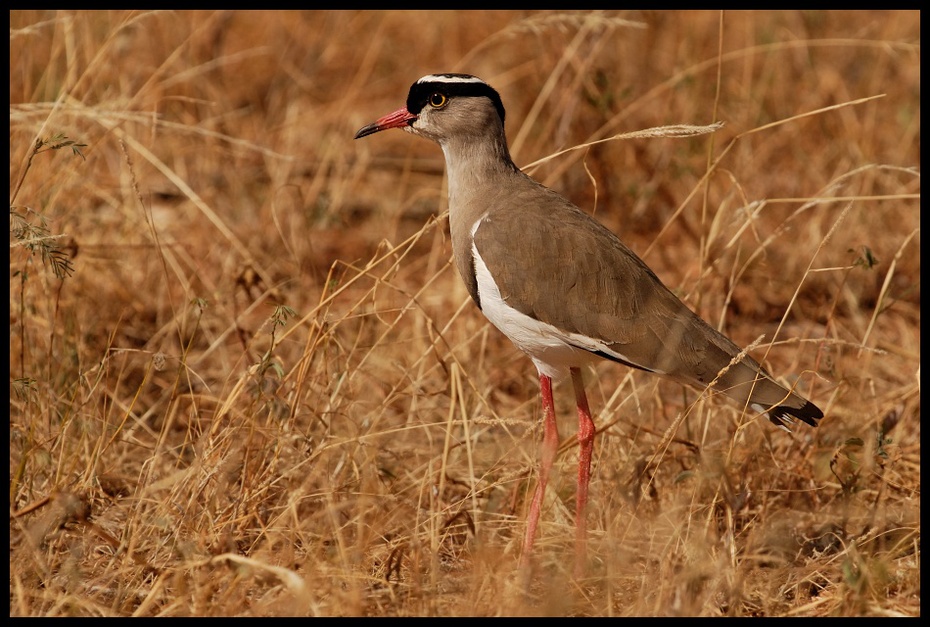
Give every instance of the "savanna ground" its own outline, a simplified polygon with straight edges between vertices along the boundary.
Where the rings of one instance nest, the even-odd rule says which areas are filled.
[[[10,615],[920,615],[920,263],[919,259],[920,19],[919,12],[629,12],[596,14],[513,12],[14,12],[10,13]],[[573,576],[574,406],[570,384],[555,389],[563,441],[530,576],[518,569],[526,506],[533,490],[540,428],[536,369],[476,310],[451,265],[441,150],[397,130],[353,142],[356,129],[403,105],[409,85],[423,74],[445,71],[476,73],[502,92],[514,160],[523,167],[572,147],[528,170],[619,233],[688,304],[826,411],[818,429],[799,424],[791,435],[725,401],[607,362],[585,373],[597,427],[585,577]],[[726,122],[712,135],[592,141],[654,126]]]

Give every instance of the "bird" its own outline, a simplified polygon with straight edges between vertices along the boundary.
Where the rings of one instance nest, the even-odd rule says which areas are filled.
[[[447,173],[449,225],[454,262],[470,296],[487,319],[532,360],[539,378],[543,426],[536,488],[528,509],[520,563],[528,566],[537,534],[543,499],[559,444],[552,383],[571,378],[578,416],[579,455],[575,518],[576,574],[583,569],[586,534],[586,511],[596,430],[585,391],[581,368],[602,358],[703,390],[723,393],[745,409],[766,415],[773,424],[788,431],[798,420],[815,428],[824,414],[814,403],[776,381],[758,362],[686,306],[616,234],[567,199],[528,176],[511,159],[505,132],[505,110],[500,93],[479,77],[459,72],[424,75],[410,86],[405,105],[356,131],[355,140],[395,127],[437,143],[443,151]]]

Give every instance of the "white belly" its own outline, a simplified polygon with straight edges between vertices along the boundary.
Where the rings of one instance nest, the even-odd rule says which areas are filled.
[[[508,304],[504,299],[486,264],[473,245],[473,253],[478,289],[482,311],[489,321],[503,333],[520,349],[532,359],[540,374],[548,376],[554,380],[559,380],[568,376],[570,367],[579,367],[596,359],[595,355],[580,347],[589,347],[593,350],[601,349],[600,343],[584,336],[563,331],[552,325],[535,319],[522,313]]]

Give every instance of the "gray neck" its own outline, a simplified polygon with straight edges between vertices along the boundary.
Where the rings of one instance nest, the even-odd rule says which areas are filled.
[[[529,180],[512,162],[503,132],[498,128],[495,133],[486,128],[487,135],[458,137],[441,142],[446,162],[448,181],[450,230],[456,266],[472,297],[478,302],[478,297],[472,255],[472,231],[477,221],[497,208],[507,208],[506,193],[513,190],[517,179]]]
[[[442,142],[441,146],[444,153],[447,169],[450,212],[456,211],[461,203],[469,204],[469,198],[483,196],[486,192],[519,172],[511,159],[505,139],[501,138],[479,138],[471,137],[454,139]]]

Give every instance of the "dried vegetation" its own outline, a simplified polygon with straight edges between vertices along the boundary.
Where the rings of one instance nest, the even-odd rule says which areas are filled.
[[[919,195],[920,12],[633,12],[590,14],[499,12],[12,12],[10,16],[10,615],[920,615]],[[525,581],[516,568],[540,431],[534,368],[476,311],[450,264],[441,151],[398,131],[353,143],[354,130],[401,105],[412,80],[437,70],[477,73],[502,91],[514,158],[618,232],[689,304],[744,346],[762,338],[752,353],[827,411],[821,427],[787,434],[729,404],[608,363],[586,374],[598,425],[589,521],[588,573],[572,577],[573,395],[556,389],[564,441],[544,514],[534,573]],[[643,128],[719,121],[723,129],[700,137],[599,140]]]

